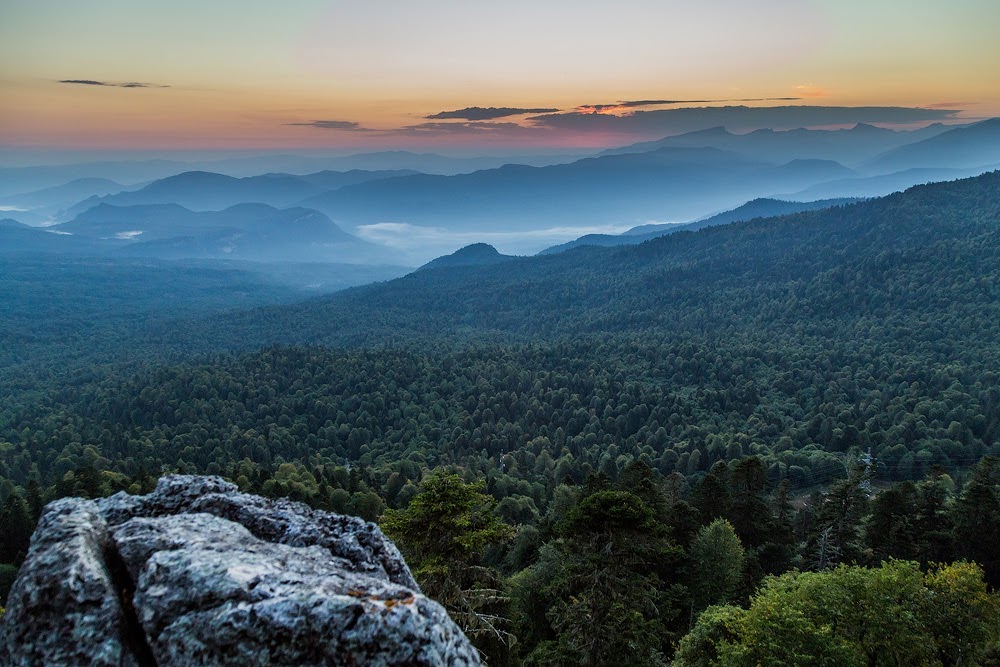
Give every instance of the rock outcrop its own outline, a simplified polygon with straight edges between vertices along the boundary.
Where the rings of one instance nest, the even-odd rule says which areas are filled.
[[[376,526],[360,519],[321,512],[291,501],[266,499],[238,492],[235,486],[216,477],[169,476],[161,479],[155,491],[147,496],[116,495],[102,500],[63,499],[50,504],[41,518],[26,561],[17,576],[0,629],[0,664],[129,667],[215,665],[480,665],[477,652],[439,604],[423,596],[397,549]]]

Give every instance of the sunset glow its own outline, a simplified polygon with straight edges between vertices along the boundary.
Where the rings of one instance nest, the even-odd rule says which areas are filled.
[[[124,1],[9,0],[0,11],[0,146],[24,149],[262,149],[469,148],[492,146],[519,149],[599,146],[673,133],[640,114],[689,106],[884,106],[958,110],[953,118],[976,119],[1000,113],[1000,47],[992,31],[1000,21],[1000,5],[986,0],[965,0],[947,7],[823,0],[768,2],[717,0],[697,5],[639,0],[615,6],[593,2],[510,2],[500,6],[432,0],[422,3],[303,0],[282,6],[256,1],[137,3]],[[625,118],[614,129],[541,122],[532,113],[481,120],[426,120],[441,111],[468,108],[558,109],[553,115],[592,114]],[[629,107],[627,100],[664,100],[672,103]]]

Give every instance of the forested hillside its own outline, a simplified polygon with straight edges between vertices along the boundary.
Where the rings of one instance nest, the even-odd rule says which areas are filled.
[[[360,341],[378,343],[430,333],[509,335],[538,339],[592,332],[685,332],[709,339],[739,331],[751,336],[792,337],[805,343],[813,336],[840,341],[880,338],[903,349],[959,338],[972,345],[993,344],[994,336],[985,336],[997,311],[997,240],[1000,228],[1000,171],[977,178],[917,187],[885,198],[845,206],[670,235],[630,248],[582,248],[552,256],[525,258],[494,266],[471,266],[419,272],[391,282],[295,306],[253,312],[205,324],[216,346],[236,344],[250,335],[264,342],[285,341],[339,343]],[[911,317],[932,326],[909,326]]]
[[[8,335],[20,365],[2,376],[9,394],[0,409],[0,460],[4,521],[12,536],[0,561],[17,563],[43,500],[69,494],[92,496],[147,488],[164,471],[221,473],[249,490],[390,521],[412,560],[429,559],[423,586],[448,607],[496,664],[603,664],[610,655],[628,655],[631,664],[661,664],[691,628],[676,664],[700,664],[697,652],[754,651],[755,607],[700,617],[701,610],[720,601],[748,604],[763,576],[796,567],[824,571],[836,564],[873,565],[893,556],[921,563],[976,560],[993,586],[1000,582],[1000,513],[995,462],[983,456],[1000,454],[1000,250],[1000,172],[842,207],[678,233],[629,248],[588,248],[488,265],[429,268],[393,281],[290,305],[171,320],[158,314],[105,341],[46,335],[51,348],[40,360],[27,358],[39,341]],[[414,535],[431,519],[419,514],[437,492],[458,494],[462,482],[481,481],[472,503],[492,517],[452,578],[440,579],[440,553],[422,553]],[[983,586],[980,571],[947,570],[940,578],[888,567],[884,575],[935,591],[959,581],[972,592]],[[765,594],[794,598],[800,586],[832,586],[864,576],[846,568],[826,585],[791,577]],[[848,637],[825,648],[839,656],[880,655],[878,646]],[[932,635],[934,608],[911,629],[946,654],[952,640]],[[589,583],[585,574],[610,552],[618,559],[604,582]],[[718,587],[703,588],[719,552],[733,557]],[[621,642],[584,646],[574,636],[622,637]],[[461,473],[448,484],[427,473],[437,467]],[[108,364],[75,374],[74,365],[97,357]],[[11,318],[27,317],[15,302]]]
[[[394,281],[296,304],[166,324],[159,318],[111,341],[122,356],[260,346],[275,343],[334,344],[329,348],[279,348],[119,376],[113,372],[86,386],[63,385],[42,401],[6,401],[3,436],[20,456],[47,462],[38,469],[49,483],[64,472],[50,465],[65,446],[52,436],[68,423],[79,441],[91,444],[106,429],[119,452],[101,452],[111,469],[126,473],[188,463],[199,469],[248,457],[266,467],[289,452],[268,442],[294,441],[305,452],[348,464],[367,452],[371,461],[400,462],[405,451],[420,451],[428,466],[454,462],[482,469],[486,459],[546,447],[555,461],[566,454],[597,469],[606,459],[644,457],[664,473],[706,471],[715,460],[753,453],[765,457],[770,477],[802,488],[842,474],[846,451],[871,450],[885,479],[919,478],[933,464],[960,468],[995,450],[1000,418],[1000,358],[995,323],[1000,320],[1000,172],[964,181],[921,187],[888,198],[844,207],[681,233],[625,249],[581,249],[551,257],[516,259],[502,264],[424,270]],[[235,427],[265,439],[251,450],[228,441]],[[165,439],[143,461],[135,441]],[[31,465],[21,462],[12,478],[23,484]],[[81,347],[50,334],[52,349]]]

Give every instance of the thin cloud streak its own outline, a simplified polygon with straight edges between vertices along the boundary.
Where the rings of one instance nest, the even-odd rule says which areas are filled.
[[[441,112],[424,117],[429,120],[446,120],[450,119],[476,121],[489,120],[513,116],[533,114],[555,113],[561,110],[556,108],[527,108],[505,107],[467,107],[462,109]]]
[[[965,101],[954,101],[952,102],[944,102],[925,105],[927,109],[953,109],[957,107],[975,106],[979,102]]]
[[[772,97],[768,98],[713,99],[681,100],[668,100],[664,99],[642,100],[630,100],[604,104],[582,105],[576,108],[577,111],[591,110],[596,111],[602,111],[612,109],[624,109],[639,108],[651,106],[658,106],[688,104],[727,103],[759,102],[770,101],[797,101],[803,99],[799,97]]]
[[[510,122],[471,122],[435,122],[404,126],[391,132],[395,134],[414,136],[443,135],[470,135],[481,136],[502,134],[537,135],[541,132],[548,132],[543,128],[538,128]]]
[[[91,86],[100,87],[132,88],[168,88],[172,87],[168,85],[140,82],[112,82],[89,79],[66,79],[62,80],[58,80],[58,83],[65,84],[70,84]]]
[[[311,127],[318,129],[339,131],[360,132],[379,132],[379,130],[363,127],[358,123],[353,121],[335,120],[313,120],[315,121],[288,123],[284,125],[291,126]]]
[[[354,121],[331,119],[286,123],[290,125],[379,138],[381,144],[396,137],[410,141],[462,143],[468,142],[492,145],[502,142],[522,142],[526,144],[590,147],[606,147],[642,140],[650,140],[721,126],[738,133],[765,128],[780,130],[850,126],[857,124],[909,125],[954,121],[962,109],[956,105],[946,108],[914,107],[862,107],[798,105],[766,106],[731,105],[723,106],[689,106],[661,109],[642,109],[641,105],[659,103],[665,100],[624,100],[619,105],[623,113],[596,113],[592,109],[542,114],[516,120],[452,121],[431,121],[391,128],[370,129]]]
[[[665,136],[721,126],[733,131],[747,131],[761,128],[784,129],[865,123],[913,123],[952,120],[962,109],[938,109],[907,107],[845,107],[796,105],[769,107],[732,106],[714,107],[686,107],[674,109],[642,110],[622,115],[578,111],[530,117],[526,120],[536,126],[565,131],[588,132],[628,135],[658,135]]]

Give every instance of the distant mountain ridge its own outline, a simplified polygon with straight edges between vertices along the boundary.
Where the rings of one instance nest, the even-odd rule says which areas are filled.
[[[904,190],[913,186],[973,177],[1000,168],[998,164],[971,169],[929,168],[914,168],[882,175],[837,179],[814,185],[800,191],[775,195],[796,199],[808,199],[858,197],[879,197]]]
[[[257,203],[280,207],[287,207],[302,199],[347,185],[385,178],[412,175],[413,171],[365,171],[355,170],[348,172],[326,171],[300,176],[278,173],[270,173],[252,177],[238,178],[212,172],[190,171],[154,181],[141,188],[102,197],[92,197],[78,203],[66,211],[66,216],[71,217],[99,204],[122,206],[166,204],[177,204],[195,211],[219,211],[238,204]]]
[[[860,200],[852,198],[844,198],[804,202],[788,201],[766,198],[758,198],[731,210],[688,223],[643,225],[629,230],[620,235],[611,235],[589,234],[572,241],[542,250],[539,254],[554,254],[579,246],[594,246],[609,247],[625,245],[635,245],[668,234],[684,231],[692,231],[706,227],[763,218],[816,210],[853,203]]]
[[[80,178],[61,185],[47,188],[41,190],[0,197],[0,206],[9,206],[27,210],[39,210],[43,214],[52,214],[57,213],[64,208],[91,196],[103,196],[118,193],[125,189],[125,185],[109,179],[99,178]]]
[[[967,169],[1000,164],[1000,118],[992,118],[968,126],[960,127],[924,140],[897,148],[882,155],[866,165],[869,169],[887,172],[896,172],[907,169],[947,167],[957,169]]]
[[[755,162],[736,154],[713,148],[664,148],[653,152],[587,158],[573,163],[538,168],[516,165],[456,176],[421,175],[371,181],[303,200],[298,205],[320,210],[347,227],[389,222],[461,229],[514,231],[552,227],[618,224],[636,225],[653,220],[693,218],[713,210],[736,206],[756,196],[798,184],[803,187],[855,174],[835,161],[805,160],[777,166]]]
[[[611,155],[646,152],[668,147],[712,147],[737,153],[751,159],[776,164],[786,163],[796,159],[821,159],[834,160],[850,166],[858,165],[886,151],[949,131],[951,127],[937,123],[917,130],[897,131],[860,123],[849,129],[831,130],[796,129],[784,130],[759,129],[742,135],[730,132],[724,127],[717,127],[606,150],[600,155]]]
[[[505,164],[518,163],[540,166],[575,161],[588,153],[577,155],[531,155],[458,157],[406,151],[383,151],[331,157],[307,155],[268,154],[255,156],[207,160],[152,159],[148,160],[89,160],[78,163],[0,168],[0,196],[29,192],[64,184],[75,179],[94,177],[106,178],[131,186],[191,171],[208,171],[239,178],[277,172],[295,175],[313,173],[325,170],[345,171],[356,170],[410,170],[426,173],[450,175],[500,167]]]
[[[920,186],[884,198],[731,225],[713,225],[691,233],[666,235],[643,244],[611,248],[584,247],[571,252],[522,258],[501,265],[456,267],[448,271],[417,271],[397,280],[299,304],[205,323],[201,329],[218,336],[202,344],[226,346],[229,339],[243,341],[249,329],[264,343],[378,344],[388,339],[482,335],[491,337],[578,336],[585,333],[645,331],[674,336],[679,325],[696,337],[729,335],[728,329],[768,330],[775,336],[791,328],[822,333],[831,319],[856,318],[865,329],[893,314],[920,307],[953,314],[971,304],[978,316],[964,320],[977,327],[977,341],[995,341],[994,325],[1000,304],[990,290],[998,272],[995,249],[1000,241],[1000,171],[974,178]],[[938,333],[928,330],[926,345],[932,345]],[[924,340],[923,332],[909,332],[911,336]]]

